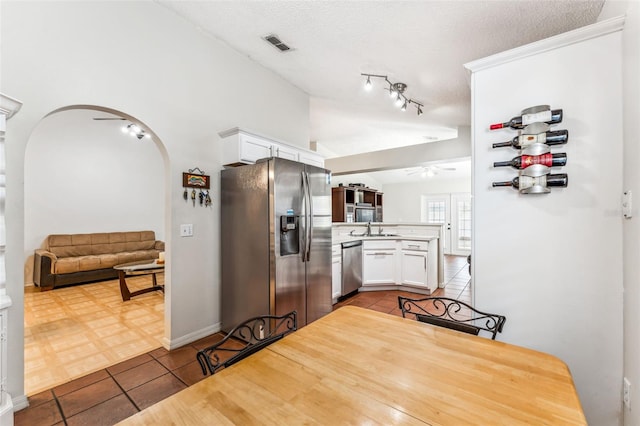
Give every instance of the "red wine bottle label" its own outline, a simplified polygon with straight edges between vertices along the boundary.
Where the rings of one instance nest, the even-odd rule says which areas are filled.
[[[533,135],[525,134],[519,136],[518,143],[522,149],[533,144],[538,143],[546,143],[546,133],[547,132]]]
[[[532,165],[536,164],[540,164],[546,166],[551,167],[553,162],[553,154],[549,153],[538,155],[521,155],[521,168],[523,169]]]
[[[552,111],[549,110],[531,114],[524,114],[522,117],[522,122],[523,126],[533,123],[538,122],[546,122],[551,120],[552,116],[551,112]]]

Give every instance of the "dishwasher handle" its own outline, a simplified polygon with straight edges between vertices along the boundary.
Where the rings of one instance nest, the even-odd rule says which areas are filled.
[[[359,246],[362,246],[362,241],[360,240],[356,240],[358,241],[354,241],[346,242],[342,243],[342,249],[355,247]]]

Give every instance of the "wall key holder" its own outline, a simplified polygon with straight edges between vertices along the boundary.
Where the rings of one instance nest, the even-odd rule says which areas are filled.
[[[183,186],[184,188],[183,197],[186,202],[190,197],[195,208],[196,203],[196,199],[198,199],[200,206],[204,206],[207,207],[211,205],[212,201],[210,194],[210,176],[205,174],[206,173],[197,167],[193,169],[189,169],[188,172],[183,172]],[[189,194],[188,188],[193,188]],[[199,192],[195,191],[199,188]]]

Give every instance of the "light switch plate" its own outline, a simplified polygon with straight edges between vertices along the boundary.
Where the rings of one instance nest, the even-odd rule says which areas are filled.
[[[183,237],[189,237],[193,236],[193,225],[191,224],[181,224],[180,227],[180,236]]]

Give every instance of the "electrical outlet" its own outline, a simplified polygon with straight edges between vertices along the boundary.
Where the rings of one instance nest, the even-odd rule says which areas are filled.
[[[180,227],[180,236],[183,237],[189,237],[193,236],[193,225],[191,224],[181,224]]]
[[[631,385],[629,380],[625,377],[624,379],[623,377],[623,402],[625,406],[629,408],[630,406],[630,400],[631,394],[630,396],[631,389]]]

